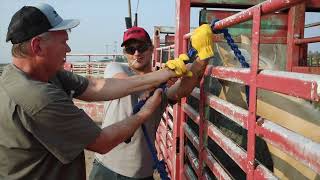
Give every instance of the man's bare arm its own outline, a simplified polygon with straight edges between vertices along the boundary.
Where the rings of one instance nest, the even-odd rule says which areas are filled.
[[[157,71],[143,75],[139,75],[130,77],[124,79],[114,78],[97,79],[95,78],[89,79],[89,85],[85,91],[82,95],[77,98],[85,101],[104,101],[111,100],[119,98],[126,96],[135,92],[141,91],[153,88],[155,88],[161,84],[161,83],[165,82],[171,78],[176,77],[174,71],[167,69],[162,69],[164,70]]]
[[[155,91],[154,95],[147,100],[145,104],[138,113],[127,118],[121,121],[106,127],[102,131],[98,137],[91,143],[86,147],[86,149],[102,154],[109,152],[113,148],[119,144],[132,136],[136,130],[136,129],[140,127],[143,122],[149,119],[152,114],[157,108],[161,101],[161,90],[159,89]]]

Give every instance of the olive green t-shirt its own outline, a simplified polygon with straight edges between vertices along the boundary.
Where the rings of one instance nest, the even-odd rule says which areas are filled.
[[[0,78],[0,179],[52,179],[59,180],[63,179],[72,180],[78,180],[85,179],[85,171],[84,148],[96,138],[100,134],[101,130],[84,111],[76,107],[72,101],[72,95],[75,97],[81,95],[88,86],[88,80],[82,77],[63,70],[59,71],[48,83],[33,80],[13,65],[8,65]]]

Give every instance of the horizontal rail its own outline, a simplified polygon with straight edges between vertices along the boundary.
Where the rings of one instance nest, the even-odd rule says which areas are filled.
[[[303,98],[309,100],[315,101],[319,101],[320,91],[320,75],[308,74],[280,71],[266,70],[262,70],[257,76],[256,80],[257,82],[257,87],[260,88],[285,94],[292,96]],[[250,74],[250,70],[245,68],[240,68],[218,67],[213,67],[211,73],[209,72],[205,75],[210,75],[216,78],[247,85],[249,84]]]
[[[187,156],[193,169],[196,173],[199,178],[199,161],[198,159],[189,146],[185,146],[185,153]]]
[[[193,131],[188,124],[184,124],[184,130],[185,134],[196,149],[199,151],[199,139],[198,137]]]
[[[167,50],[172,49],[176,46],[174,44],[172,45],[161,47],[156,48],[156,50],[160,51],[161,50]]]
[[[73,53],[71,54],[66,54],[66,56],[125,56],[122,54],[87,54],[77,53]]]
[[[318,37],[314,37],[299,39],[295,39],[294,42],[296,44],[300,44],[315,43],[320,42],[320,36],[316,36]]]
[[[307,24],[303,27],[307,28],[316,27],[316,26],[320,26],[320,22],[317,22],[313,23]]]
[[[212,108],[229,118],[244,128],[248,129],[247,128],[248,111],[231,103],[219,98],[215,96],[210,93],[206,93],[206,97],[207,97],[206,103]],[[191,94],[194,98],[200,99],[200,89],[195,87]],[[198,112],[193,112],[191,107],[189,107],[185,109],[186,114],[191,115],[189,116],[191,119],[195,115],[200,115],[196,113]]]
[[[248,9],[240,12],[234,15],[230,16],[215,23],[215,29],[219,29],[218,30],[222,29],[244,22],[253,18],[253,13],[255,8],[259,6],[261,7],[261,15],[263,15],[277,11],[288,8],[296,4],[303,2],[305,0],[270,0],[263,2]]]
[[[209,168],[213,173],[216,177],[217,178],[221,180],[230,180],[232,179],[231,175],[227,174],[229,173],[225,171],[225,170],[215,159],[211,154],[209,150],[206,148],[204,152],[204,160]]]
[[[187,104],[183,104],[183,109],[186,114],[192,119],[193,119],[195,123],[199,125],[200,121],[200,117],[199,113],[194,110],[191,106]],[[197,89],[199,90],[198,87]],[[195,96],[194,94],[193,96]]]
[[[193,180],[197,179],[197,178],[193,172],[191,168],[188,164],[185,164],[184,166],[185,178],[189,180]]]
[[[283,151],[294,157],[301,162],[312,169],[320,175],[320,144],[313,141],[301,135],[291,131],[272,122],[268,120],[262,120],[261,126],[256,126],[256,131],[258,135],[259,135],[268,142]]]

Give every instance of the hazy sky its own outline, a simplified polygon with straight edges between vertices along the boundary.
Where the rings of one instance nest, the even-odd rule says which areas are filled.
[[[11,57],[10,53],[11,43],[6,43],[5,39],[8,25],[13,14],[24,5],[34,2],[46,2],[52,5],[60,15],[65,19],[75,18],[80,20],[80,25],[72,30],[68,42],[72,50],[72,53],[106,53],[107,49],[109,53],[115,52],[114,51],[115,44],[117,46],[117,50],[119,53],[122,36],[125,29],[125,24],[124,17],[128,16],[128,0],[96,0],[92,1],[86,0],[49,0],[45,1],[21,0],[0,0],[0,18],[0,63],[10,62]],[[139,21],[138,19],[139,26],[145,27],[152,36],[154,26],[175,26],[175,0],[140,0],[138,10]],[[191,26],[197,26],[198,22],[198,9],[192,8],[191,21]],[[320,15],[307,15],[307,22],[313,22],[320,21]],[[136,9],[138,0],[131,0],[132,10],[132,14],[136,13]],[[314,28],[306,35],[319,35],[320,28]],[[317,43],[313,49],[320,49],[319,43]]]

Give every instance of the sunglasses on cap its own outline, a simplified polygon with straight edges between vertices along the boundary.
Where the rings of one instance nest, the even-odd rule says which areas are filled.
[[[144,45],[134,46],[126,46],[124,49],[124,51],[128,54],[132,55],[137,51],[140,53],[144,53],[147,49],[148,51],[149,45],[147,44],[142,44]]]

